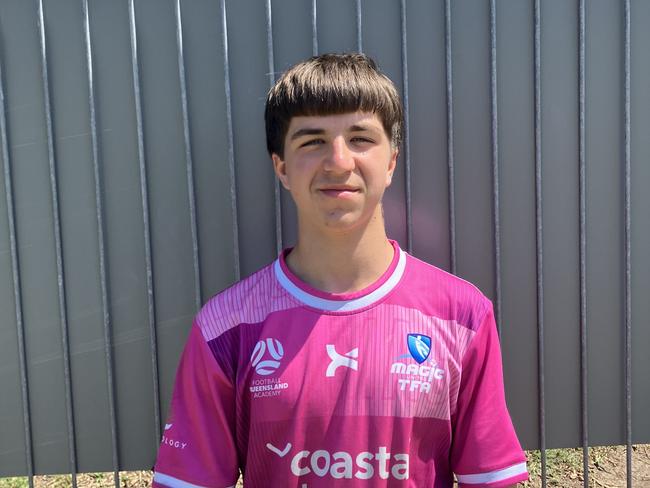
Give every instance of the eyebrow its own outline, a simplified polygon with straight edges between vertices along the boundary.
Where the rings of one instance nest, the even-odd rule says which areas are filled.
[[[380,129],[372,126],[371,125],[361,124],[356,124],[352,126],[348,129],[352,132],[363,132],[367,131],[372,132],[376,132],[380,131]]]
[[[321,135],[325,133],[325,129],[313,128],[304,128],[296,131],[291,135],[290,140],[294,140],[301,137],[311,135]]]
[[[321,128],[304,128],[296,130],[290,137],[290,140],[294,140],[304,136],[316,135],[320,135],[325,134],[325,130]],[[374,128],[374,127],[362,124],[353,124],[348,130],[351,132],[366,132],[364,131],[375,132],[379,130]]]

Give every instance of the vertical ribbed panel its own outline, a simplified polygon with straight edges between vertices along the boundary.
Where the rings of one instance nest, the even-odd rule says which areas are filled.
[[[236,182],[232,119],[231,87],[230,85],[230,69],[228,53],[228,27],[225,0],[221,0],[222,23],[222,41],[224,65],[224,79],[226,106],[228,143],[228,166],[230,178],[230,194],[232,218],[232,236],[235,252],[235,256],[233,262],[235,279],[239,281],[241,274],[240,268],[239,245],[239,233],[238,222]]]
[[[406,0],[401,0],[400,6],[401,20],[401,39],[402,71],[403,94],[404,116],[404,135],[402,145],[404,152],[403,160],[405,167],[405,187],[406,209],[406,247],[408,252],[412,254],[413,242],[412,215],[411,178],[410,139],[410,133],[409,129],[410,117],[409,91],[408,64],[407,25],[407,13]]]
[[[624,203],[625,287],[625,313],[624,317],[625,333],[625,429],[626,451],[626,483],[628,488],[632,488],[632,476],[633,472],[632,459],[632,285],[631,212],[631,122],[630,118],[631,102],[631,77],[630,68],[631,34],[630,30],[631,24],[631,9],[630,0],[625,0],[624,7],[624,136],[624,178],[625,184]]]
[[[273,17],[271,0],[266,0],[267,40],[268,65],[269,79],[269,89],[273,86],[276,78],[275,73],[274,51],[273,32]],[[274,199],[276,252],[279,254],[283,248],[282,213],[279,179],[274,178]]]
[[[501,254],[500,221],[499,174],[499,156],[498,101],[497,78],[497,41],[496,0],[490,0],[490,86],[491,120],[492,166],[493,194],[493,217],[494,233],[495,267],[494,271],[495,279],[495,300],[494,304],[495,314],[499,335],[501,335]]]
[[[46,137],[52,207],[52,218],[54,230],[55,252],[55,257],[57,276],[58,303],[62,345],[64,378],[63,393],[65,399],[69,463],[68,468],[72,475],[72,487],[77,488],[77,454],[72,391],[68,318],[66,298],[61,228],[59,204],[59,187],[55,157],[54,138],[47,58],[47,50],[44,13],[42,0],[38,0],[37,24],[39,33],[44,105],[46,125]]]
[[[134,0],[129,0],[129,16],[131,51],[131,62],[132,68],[134,100],[137,130],[138,164],[139,165],[141,201],[142,205],[142,217],[144,237],[144,261],[146,273],[148,322],[153,384],[153,415],[155,437],[154,446],[161,437],[161,417],[158,364],[158,347],[154,300],[153,266],[151,252],[151,241],[147,171],[145,156],[143,118],[142,111],[137,39],[136,14]]]
[[[585,0],[579,0],[579,24],[578,28],[579,50],[578,56],[579,84],[579,174],[580,228],[580,362],[581,384],[581,441],[583,452],[583,472],[584,486],[588,488],[589,474],[588,468],[589,464],[588,452],[589,438],[588,403],[588,372],[587,349],[587,277],[586,254],[587,250],[586,229],[586,182],[585,99],[585,37],[586,33],[585,24]]]
[[[7,219],[7,231],[9,235],[9,244],[11,259],[11,268],[13,299],[15,314],[16,332],[18,355],[18,368],[20,377],[21,423],[23,427],[25,448],[24,455],[26,470],[24,474],[28,475],[30,488],[34,488],[34,461],[32,437],[32,425],[30,408],[27,364],[25,350],[25,334],[22,308],[23,310],[20,280],[20,271],[18,262],[18,248],[16,231],[12,175],[7,128],[3,61],[0,57],[0,146],[2,158]]]
[[[539,439],[541,455],[542,486],[546,488],[546,433],[545,410],[545,345],[544,322],[544,306],[543,219],[542,168],[542,102],[541,79],[541,7],[540,0],[535,0],[534,9],[534,36],[535,110],[535,205],[537,268],[537,319],[538,335],[537,340],[538,360]]]
[[[445,0],[445,52],[447,112],[447,151],[449,206],[450,262],[450,269],[453,274],[457,274],[456,235],[455,192],[455,171],[454,148],[454,122],[453,117],[454,113],[453,104],[453,69],[452,46],[451,0]]]
[[[311,12],[312,12],[311,16],[312,22],[312,54],[317,55],[319,51],[318,48],[318,39],[317,16],[317,0],[312,0],[312,8]]]
[[[357,48],[358,52],[363,52],[363,42],[362,19],[362,6],[361,4],[362,0],[356,0],[356,10],[357,32]]]
[[[109,308],[109,295],[106,264],[106,247],[104,213],[104,187],[99,157],[99,142],[97,130],[95,91],[94,86],[93,55],[89,16],[88,0],[82,0],[82,9],[84,33],[86,56],[86,65],[88,81],[88,102],[89,110],[95,197],[97,228],[97,238],[98,246],[102,317],[102,322],[104,333],[104,347],[106,362],[106,370],[108,389],[108,404],[111,438],[111,454],[115,488],[120,488],[118,435],[115,394],[113,344],[113,333]]]
[[[176,24],[178,55],[179,78],[183,128],[183,138],[185,151],[189,215],[192,241],[192,257],[194,277],[195,304],[197,311],[200,307],[202,298],[197,226],[196,217],[196,213],[194,173],[190,134],[188,107],[188,98],[186,84],[185,63],[183,43],[183,29],[180,0],[176,0]]]

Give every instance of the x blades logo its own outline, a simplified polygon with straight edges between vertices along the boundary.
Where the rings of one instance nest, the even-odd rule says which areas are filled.
[[[326,377],[334,377],[336,370],[340,367],[347,367],[356,371],[358,370],[358,363],[359,349],[355,348],[342,355],[337,352],[334,345],[328,343],[326,346],[327,353],[331,360],[326,371]]]

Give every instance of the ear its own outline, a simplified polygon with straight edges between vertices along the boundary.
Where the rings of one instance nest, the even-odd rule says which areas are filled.
[[[271,155],[273,163],[274,171],[279,180],[283,186],[286,190],[290,190],[286,169],[286,164],[284,160],[280,158],[280,156],[275,153]]]
[[[399,149],[395,148],[396,149],[391,149],[392,152],[388,167],[386,179],[386,187],[390,186],[392,179],[396,166],[397,160],[399,153]]]

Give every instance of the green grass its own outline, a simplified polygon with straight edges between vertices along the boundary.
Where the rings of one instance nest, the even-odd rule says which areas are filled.
[[[550,449],[546,451],[546,469],[547,481],[549,486],[562,486],[561,484],[566,478],[573,479],[581,478],[583,466],[583,458],[582,449]],[[527,451],[528,467],[531,480],[536,480],[541,478],[541,451]]]
[[[114,488],[113,472],[106,472],[104,473],[86,473],[77,475],[77,483],[78,487],[87,488]],[[120,472],[120,484],[121,488],[141,488],[150,487],[151,483],[151,472],[147,471],[136,471],[132,472]],[[72,478],[68,473],[63,475],[47,475],[34,477],[34,484],[35,488],[70,488],[72,485]],[[0,478],[0,488],[29,488],[28,477],[13,477],[11,478]]]
[[[27,477],[12,477],[10,478],[0,478],[0,488],[26,488],[29,486]]]

